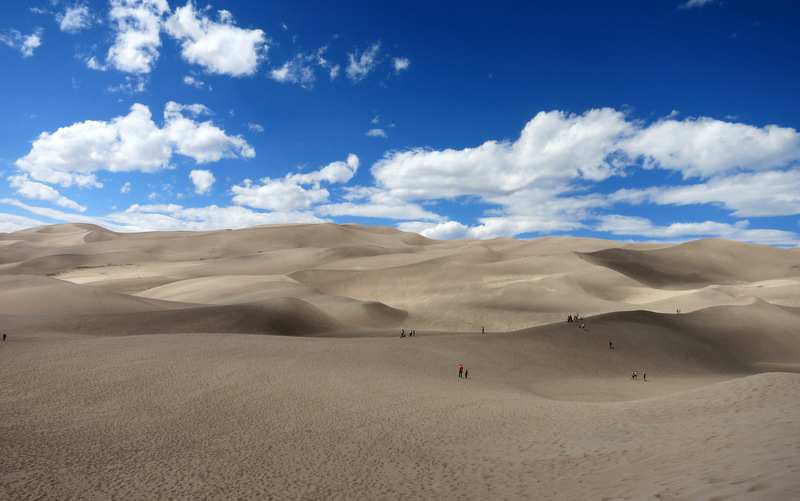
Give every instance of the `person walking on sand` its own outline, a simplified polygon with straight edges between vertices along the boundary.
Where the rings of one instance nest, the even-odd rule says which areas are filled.
[[[7,334],[3,333],[2,338],[3,342],[4,341],[6,340],[6,335]]]
[[[482,334],[485,334],[485,330],[483,326],[482,325],[481,330]]]
[[[468,369],[465,369],[464,374],[464,378],[467,379],[468,377]]]
[[[463,369],[464,371],[463,365],[460,364],[459,367],[459,373],[458,375],[460,379],[463,375]]]
[[[643,380],[644,382],[648,381],[646,379],[646,372],[644,372],[643,375]]]

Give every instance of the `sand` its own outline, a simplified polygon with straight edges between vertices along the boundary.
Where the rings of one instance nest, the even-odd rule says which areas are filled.
[[[680,245],[649,245],[567,238],[436,241],[386,228],[349,225],[280,225],[232,231],[118,234],[90,225],[68,223],[0,235],[0,331],[9,335],[0,345],[0,499],[771,499],[800,499],[800,251],[718,240],[701,240]],[[469,379],[457,377],[459,363],[469,369]],[[565,322],[578,312],[583,322]],[[418,333],[401,339],[401,329]]]

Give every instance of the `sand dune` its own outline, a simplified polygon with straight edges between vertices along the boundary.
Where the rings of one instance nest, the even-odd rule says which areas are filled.
[[[564,238],[437,241],[387,228],[352,225],[278,225],[232,231],[120,234],[87,224],[66,224],[0,235],[0,330],[10,337],[0,345],[0,499],[685,499],[800,499],[800,251],[718,240],[701,240],[680,245],[642,245],[590,239]],[[456,377],[459,363],[469,368],[469,379]],[[399,338],[401,328],[418,336]],[[579,312],[582,322],[565,322]]]

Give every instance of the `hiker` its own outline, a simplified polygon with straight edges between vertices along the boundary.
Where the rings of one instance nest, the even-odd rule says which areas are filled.
[[[613,345],[612,342],[609,342],[609,349],[613,349]]]
[[[460,364],[459,367],[459,377],[460,379],[463,375],[463,369],[464,371],[463,365]]]
[[[468,369],[465,369],[464,376],[465,379],[468,378]]]
[[[643,380],[644,382],[648,381],[646,379],[646,372],[644,372],[643,375]]]
[[[482,325],[481,330],[482,334],[485,334],[485,330],[483,326]]]
[[[573,318],[572,315],[568,315],[568,320],[566,321],[570,322],[573,322]]]
[[[4,341],[6,340],[6,335],[7,334],[3,333],[2,338],[3,342]]]

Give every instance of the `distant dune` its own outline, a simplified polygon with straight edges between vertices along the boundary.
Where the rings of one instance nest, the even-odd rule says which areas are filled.
[[[9,336],[0,346],[0,498],[7,499],[462,499],[800,499],[800,251],[710,238],[677,245],[635,244],[580,238],[465,240],[438,241],[388,228],[330,224],[265,226],[232,231],[116,233],[88,224],[64,224],[0,235],[0,330]],[[459,363],[469,369],[469,380],[457,377]]]

